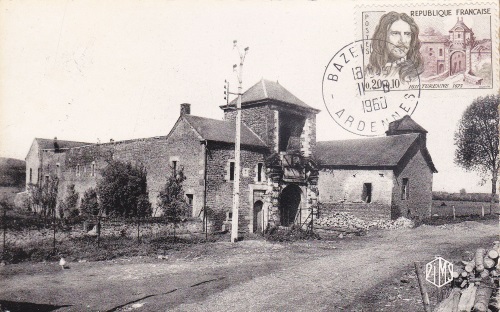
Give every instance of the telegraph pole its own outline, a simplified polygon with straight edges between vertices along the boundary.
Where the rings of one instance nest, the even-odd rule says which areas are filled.
[[[241,113],[242,91],[242,82],[243,66],[245,57],[249,49],[250,48],[246,47],[243,52],[239,51],[236,39],[233,42],[233,50],[234,48],[238,49],[240,60],[239,68],[236,64],[233,67],[233,71],[237,72],[238,84],[238,97],[236,109],[237,113],[236,118],[236,125],[235,148],[235,166],[234,175],[233,198],[231,233],[231,242],[237,242],[238,238],[238,230],[239,208],[239,197],[240,175],[240,154],[241,132]]]

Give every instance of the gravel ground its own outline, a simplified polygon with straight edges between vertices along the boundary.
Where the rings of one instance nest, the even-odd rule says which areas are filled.
[[[413,261],[428,262],[438,254],[444,257],[455,258],[465,249],[474,250],[476,246],[490,246],[491,242],[498,239],[498,221],[490,220],[484,222],[471,222],[442,226],[422,226],[416,229],[382,230],[369,232],[366,236],[331,240],[305,241],[290,243],[271,243],[261,240],[245,240],[235,244],[224,242],[202,244],[168,255],[167,259],[147,257],[97,262],[73,262],[64,270],[56,263],[26,263],[3,266],[0,270],[2,285],[0,289],[0,304],[14,311],[32,310],[49,311],[391,311],[422,311],[416,280],[412,274]]]

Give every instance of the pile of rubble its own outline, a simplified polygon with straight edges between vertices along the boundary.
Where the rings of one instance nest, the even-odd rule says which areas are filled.
[[[414,228],[414,222],[404,217],[401,217],[395,220],[382,220],[382,219],[370,221],[366,221],[358,218],[349,213],[345,212],[335,212],[334,214],[328,215],[323,216],[315,220],[315,227],[324,228],[328,228],[330,227],[335,228],[358,229],[367,230],[371,228],[385,229],[389,229]]]

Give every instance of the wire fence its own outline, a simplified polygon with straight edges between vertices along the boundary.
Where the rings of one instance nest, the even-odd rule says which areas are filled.
[[[74,249],[81,248],[98,252],[107,250],[112,242],[115,249],[123,249],[120,253],[127,254],[127,248],[144,243],[170,241],[177,239],[177,241],[184,242],[206,238],[204,222],[198,218],[186,218],[177,223],[173,223],[161,217],[135,218],[87,216],[79,216],[71,218],[57,218],[52,214],[42,214],[16,210],[6,205],[2,205],[1,217],[2,233],[2,261],[17,262],[29,259],[54,258],[63,253],[70,253],[81,254]]]

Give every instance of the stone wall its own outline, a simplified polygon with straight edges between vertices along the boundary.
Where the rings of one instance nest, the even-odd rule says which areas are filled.
[[[249,107],[245,106],[242,110],[242,122],[258,135],[267,145],[271,147],[275,141],[274,134],[271,130],[274,126],[274,116],[273,112],[268,105],[258,105]],[[229,121],[235,122],[236,116],[236,110],[226,110],[224,113],[224,120]]]
[[[40,156],[38,152],[38,144],[35,140],[30,148],[30,149],[25,159],[26,163],[26,186],[31,183],[36,184],[38,183],[38,171],[40,167]]]
[[[73,148],[64,153],[56,153],[50,150],[43,150],[42,164],[44,168],[50,167],[54,173],[56,169],[56,163],[60,164],[58,175],[60,179],[58,199],[64,199],[68,185],[74,184],[81,200],[86,190],[96,187],[98,180],[101,176],[101,171],[107,164],[108,159],[112,159],[144,165],[147,172],[148,195],[156,216],[162,213],[157,208],[157,197],[172,172],[173,161],[177,161],[177,168],[183,168],[186,179],[184,186],[185,194],[193,194],[193,203],[192,216],[198,216],[203,204],[204,147],[198,137],[187,123],[182,118],[169,137],[158,137],[91,145]]]
[[[322,168],[319,173],[318,189],[319,191],[319,201],[324,204],[334,204],[336,210],[349,212],[358,217],[364,219],[377,219],[381,218],[386,219],[391,219],[391,205],[393,185],[393,170],[370,170],[334,169]],[[366,204],[366,192],[365,183],[371,183],[371,195],[370,202]]]
[[[309,156],[314,153],[316,142],[316,117],[315,113],[308,113],[301,110],[287,108],[269,102],[269,103],[252,106],[244,106],[242,110],[242,122],[264,140],[272,152],[278,152],[279,139],[279,126],[280,116],[284,113],[289,113],[298,116],[306,117],[306,122],[300,134],[301,151],[305,156]],[[236,115],[236,110],[226,110],[224,113],[224,120],[231,121],[235,121]]]
[[[208,144],[207,171],[207,206],[210,212],[209,217],[213,223],[215,229],[220,229],[223,223],[229,220],[228,215],[232,210],[233,190],[234,182],[229,180],[229,166],[230,161],[234,161],[234,146],[231,144],[226,144],[210,142]],[[253,220],[253,202],[250,202],[250,185],[268,185],[266,180],[259,182],[256,181],[257,174],[256,172],[258,163],[264,163],[265,157],[265,150],[257,150],[253,148],[242,146],[241,151],[240,199],[239,206],[239,227],[240,231],[246,231],[250,228],[250,224]]]
[[[432,184],[433,174],[427,164],[420,150],[416,150],[411,156],[411,157],[400,173],[394,176],[393,197],[393,218],[397,218],[399,216],[404,216],[409,218],[413,218],[417,217],[421,218],[430,217],[431,213],[432,199]],[[408,199],[402,199],[402,189],[403,179],[408,179],[409,188],[408,191]]]
[[[391,218],[391,212],[390,207],[386,204],[381,204],[373,203],[369,204],[363,203],[325,203],[320,206],[319,216],[326,216],[334,214],[336,212],[346,212],[351,214],[360,219],[367,221],[371,221],[379,219],[388,220]]]

